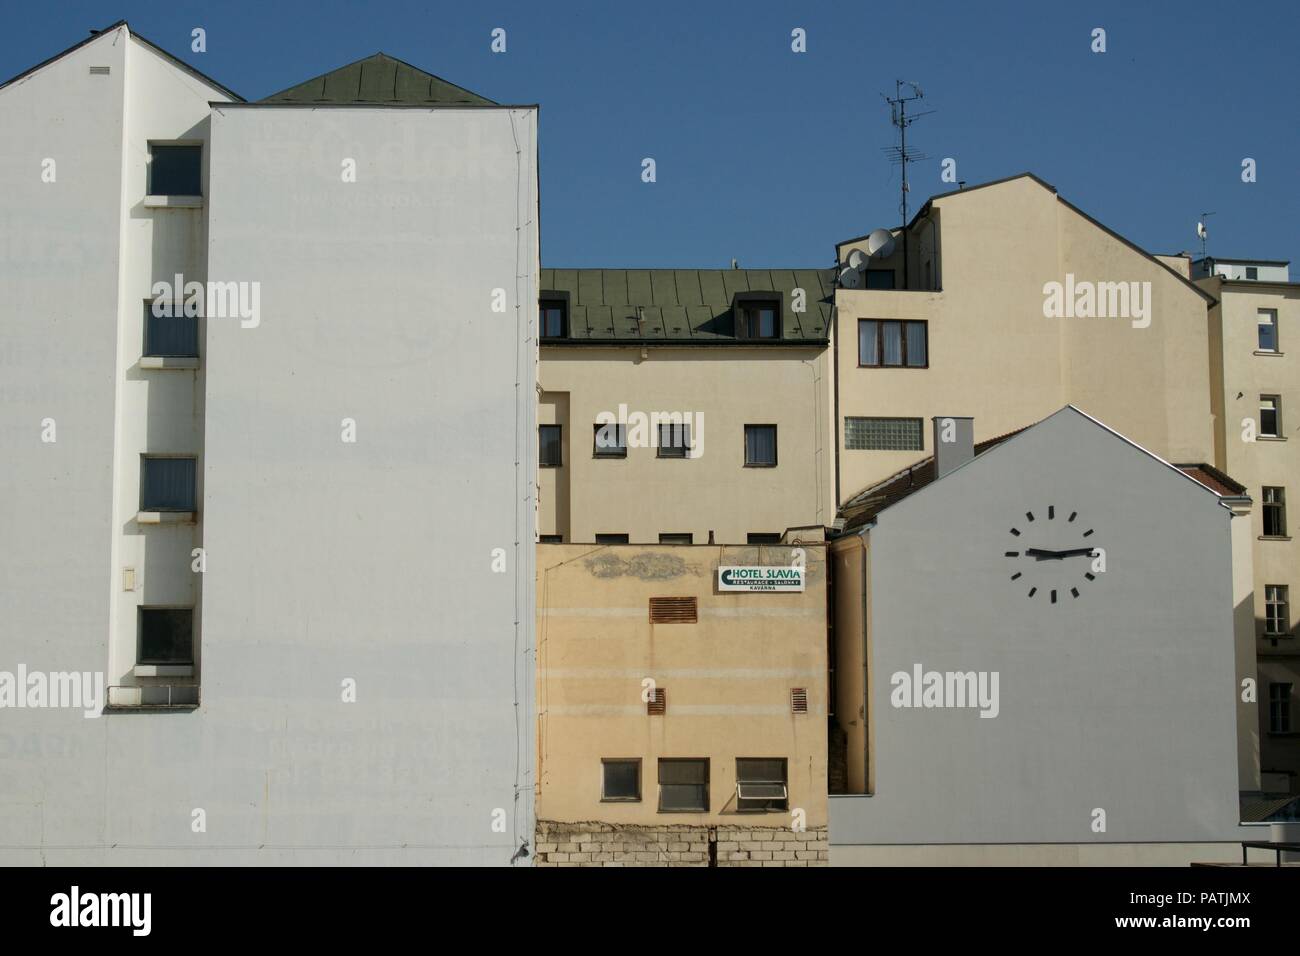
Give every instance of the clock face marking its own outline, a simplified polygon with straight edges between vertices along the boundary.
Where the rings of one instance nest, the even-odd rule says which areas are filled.
[[[1080,558],[1095,558],[1098,550],[1095,546],[1079,544],[1079,532],[1065,527],[1075,522],[1079,512],[1071,510],[1063,526],[1043,526],[1044,546],[1038,546],[1034,539],[1038,537],[1038,533],[1030,533],[1028,542],[1031,546],[1023,550],[1006,550],[1003,554],[1004,559],[1012,560],[1016,566],[1011,569],[1010,580],[1016,581],[1028,576],[1030,586],[1026,596],[1033,600],[1042,586],[1051,605],[1058,605],[1059,591],[1067,588],[1073,600],[1081,596],[1080,587],[1084,581],[1096,581],[1096,576],[1090,569],[1091,565],[1076,560]],[[1046,507],[1046,521],[1055,522],[1056,506],[1052,504]],[[1022,537],[1021,529],[1012,526],[1008,531],[1014,539]],[[1083,577],[1074,583],[1060,578],[1080,573]],[[1036,522],[1034,509],[1023,513],[1028,522]],[[1095,534],[1095,528],[1089,528],[1080,535],[1085,540]],[[1048,575],[1047,580],[1041,580],[1043,574]],[[1035,584],[1033,577],[1041,578]]]

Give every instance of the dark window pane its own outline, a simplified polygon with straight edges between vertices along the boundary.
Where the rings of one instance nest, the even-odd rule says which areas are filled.
[[[764,533],[756,533],[752,532],[747,534],[747,543],[752,545],[755,544],[781,544],[782,534],[770,532]]]
[[[197,145],[152,145],[151,149],[149,195],[201,196],[201,169],[202,147]]]
[[[659,809],[667,811],[708,811],[708,759],[660,759],[658,767],[660,789]]]
[[[690,443],[689,426],[684,424],[662,424],[658,424],[658,434],[657,457],[664,458],[687,458]]]
[[[745,425],[745,464],[752,466],[773,466],[777,463],[776,452],[776,427],[768,425]]]
[[[597,533],[595,536],[595,543],[600,544],[625,544],[629,542],[629,535],[626,533]]]
[[[626,426],[614,423],[594,425],[594,456],[599,457],[626,457]]]
[[[558,544],[563,542],[563,534],[543,534],[539,536],[541,544]]]
[[[913,367],[924,367],[927,363],[927,325],[923,322],[908,322],[906,326],[906,365]]]
[[[192,458],[143,458],[142,465],[141,509],[147,511],[194,511],[196,498],[196,460]]]
[[[635,800],[640,799],[639,774],[639,761],[604,761],[603,766],[603,799],[626,799]]]
[[[562,426],[556,425],[540,425],[539,430],[539,440],[540,466],[557,467],[562,466]]]
[[[567,336],[567,306],[562,300],[544,300],[539,303],[542,338],[561,338]]]
[[[659,544],[693,544],[693,533],[659,533]]]
[[[192,622],[193,614],[192,609],[159,609],[141,608],[139,612],[139,639],[137,664],[193,664]]]
[[[866,274],[866,289],[889,290],[895,289],[895,276],[893,270],[875,269],[867,269]]]
[[[1273,351],[1277,350],[1276,319],[1276,312],[1270,311],[1261,311],[1259,315],[1258,332],[1258,349],[1262,351]]]
[[[181,304],[175,304],[173,316],[154,315],[153,303],[145,303],[145,335],[144,356],[167,356],[196,357],[198,353],[198,318],[183,316]]]

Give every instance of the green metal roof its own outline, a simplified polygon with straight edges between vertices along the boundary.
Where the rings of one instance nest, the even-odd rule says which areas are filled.
[[[381,52],[321,75],[260,100],[261,103],[291,103],[333,105],[358,104],[410,105],[443,105],[447,104],[496,105],[493,101],[487,99]]]
[[[569,294],[569,337],[563,341],[548,340],[543,344],[645,344],[664,343],[694,345],[825,345],[828,339],[834,291],[834,271],[813,269],[543,269],[540,278],[541,297],[557,292]],[[751,292],[781,292],[783,329],[781,340],[749,340],[736,338],[733,308],[735,294]],[[793,290],[804,289],[804,312],[793,311]]]

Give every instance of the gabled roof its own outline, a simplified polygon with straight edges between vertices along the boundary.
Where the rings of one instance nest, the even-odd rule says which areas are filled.
[[[549,293],[567,294],[569,303],[569,338],[544,345],[644,344],[778,346],[827,344],[831,314],[835,270],[803,269],[541,269],[541,298]],[[750,340],[736,338],[733,310],[736,295],[755,292],[781,294],[783,327],[781,340]],[[797,287],[805,291],[805,312],[795,312],[790,308],[791,294]]]
[[[1053,194],[1061,204],[1144,258],[1154,263],[1175,277],[1184,285],[1196,293],[1211,305],[1216,304],[1217,300],[1187,277],[1128,239],[1086,213],[1062,197],[1056,188],[1031,172],[1026,171],[1015,175],[948,192],[933,195],[923,203],[906,227],[910,231],[920,219],[928,214],[933,203],[940,200],[967,195],[991,187],[1022,179],[1028,179]],[[837,242],[837,248],[846,244],[865,240],[867,235]],[[901,227],[890,231],[898,232]]]
[[[384,53],[379,52],[298,84],[258,101],[264,104],[309,104],[332,105],[362,104],[405,105],[498,105],[492,101]]]
[[[846,520],[841,535],[853,532],[873,522],[880,513],[935,481],[935,460],[930,456],[861,491],[842,505],[838,515]],[[1221,498],[1241,498],[1247,496],[1245,487],[1220,470],[1204,463],[1173,465],[1072,405],[1067,405],[1049,418],[1067,411],[1072,411],[1101,427],[1123,441],[1169,468],[1176,470]],[[1042,422],[1037,422],[975,444],[973,460]]]
[[[128,23],[124,18],[100,30],[92,30],[86,38],[0,84],[1,89],[18,82],[60,59],[107,34],[125,26],[130,36],[147,46],[179,68],[239,102],[244,102],[243,97],[223,85],[170,53],[130,28]]]

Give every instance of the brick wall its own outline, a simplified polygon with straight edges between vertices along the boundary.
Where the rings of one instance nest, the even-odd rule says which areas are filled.
[[[538,866],[795,866],[827,866],[829,848],[825,827],[798,832],[774,827],[740,826],[695,827],[687,826],[624,826],[596,823],[563,823],[538,820],[534,862]]]

